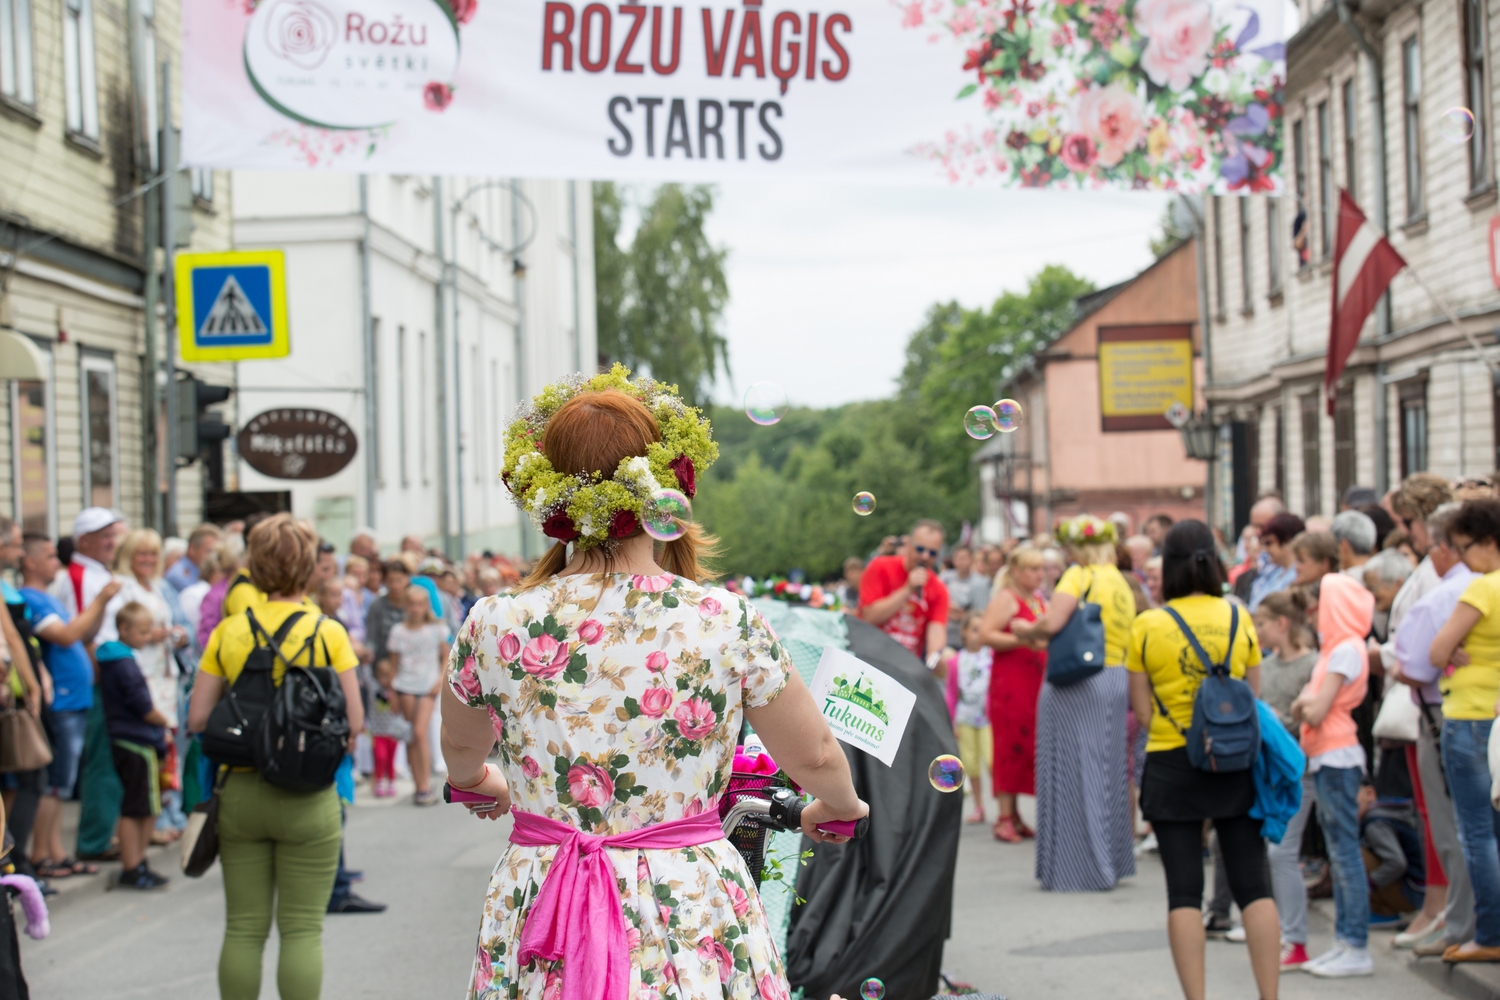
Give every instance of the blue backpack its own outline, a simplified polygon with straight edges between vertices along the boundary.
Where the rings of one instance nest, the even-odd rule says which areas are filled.
[[[1179,726],[1153,691],[1159,710],[1168,721],[1185,739],[1189,762],[1200,770],[1223,773],[1249,770],[1253,767],[1260,750],[1259,716],[1254,693],[1245,681],[1231,677],[1230,665],[1238,624],[1238,607],[1230,604],[1231,620],[1228,642],[1223,662],[1215,664],[1180,614],[1168,605],[1162,608],[1174,619],[1208,672],[1195,695],[1190,726],[1186,732]]]

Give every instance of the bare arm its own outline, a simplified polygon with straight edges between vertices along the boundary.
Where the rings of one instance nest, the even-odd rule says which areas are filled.
[[[946,622],[934,622],[926,624],[925,648],[929,656],[944,649],[947,644],[947,627]]]
[[[27,649],[8,612],[0,609],[0,623],[3,623],[4,634],[12,660],[28,691],[27,708],[35,716],[39,716],[42,706],[44,693],[39,680],[33,669]]]
[[[1454,655],[1475,625],[1481,620],[1481,614],[1477,608],[1460,601],[1447,621],[1438,632],[1429,649],[1429,657],[1431,664],[1441,670],[1452,662]]]
[[[1314,727],[1318,726],[1326,717],[1346,679],[1343,675],[1328,671],[1325,675],[1319,689],[1314,693],[1301,695],[1290,705],[1290,712],[1293,718]]]
[[[64,624],[59,620],[36,632],[39,637],[57,646],[69,646],[78,641],[88,642],[92,640],[103,622],[105,608],[121,587],[119,580],[111,580],[100,592],[84,611],[71,622]]]
[[[496,733],[488,713],[483,709],[472,707],[459,700],[447,683],[440,684],[441,716],[441,748],[448,770],[450,785],[496,799],[497,806],[494,810],[475,814],[493,820],[510,811],[509,786],[499,768],[485,762],[496,740]]]
[[[1012,626],[1014,632],[1023,639],[1049,639],[1064,627],[1079,603],[1075,594],[1055,593],[1045,616],[1032,623],[1018,623]]]
[[[860,610],[859,615],[862,619],[876,626],[882,625],[897,614],[910,598],[914,588],[909,581],[886,597],[874,601]]]
[[[1130,705],[1139,725],[1149,728],[1154,710],[1154,704],[1149,677],[1143,672],[1130,671],[1128,676]]]
[[[363,701],[355,668],[339,672],[337,675],[345,701],[346,713],[349,723],[351,741],[363,728],[364,723],[363,712]]]
[[[208,673],[200,669],[195,678],[190,700],[188,715],[188,730],[192,733],[200,733],[205,730],[210,713],[222,696],[226,685],[223,677]]]
[[[841,842],[845,839],[819,833],[815,828],[818,824],[834,820],[857,820],[869,814],[868,806],[856,795],[847,759],[799,675],[791,671],[785,688],[768,704],[758,708],[746,708],[746,717],[778,765],[816,799],[803,810],[802,831],[813,840]]]

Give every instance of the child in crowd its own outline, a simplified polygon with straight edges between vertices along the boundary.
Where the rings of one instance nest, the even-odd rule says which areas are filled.
[[[1304,970],[1321,977],[1371,976],[1374,966],[1367,947],[1370,903],[1359,837],[1358,793],[1367,764],[1352,713],[1364,700],[1370,674],[1365,640],[1371,628],[1375,599],[1365,588],[1346,575],[1331,572],[1321,577],[1317,620],[1322,647],[1308,684],[1290,706],[1291,717],[1301,723],[1301,741],[1315,785],[1319,820],[1328,848],[1333,878],[1336,915],[1334,948],[1303,966]]]
[[[372,783],[374,796],[378,798],[395,796],[396,760],[399,743],[408,740],[411,734],[411,725],[399,712],[395,704],[396,695],[385,686],[380,686],[375,693],[369,727],[372,743],[373,767]]]
[[[170,879],[148,868],[145,854],[160,807],[159,755],[166,753],[166,717],[153,706],[151,693],[133,652],[150,644],[155,624],[151,610],[137,602],[129,602],[115,616],[119,640],[103,643],[96,652],[100,688],[114,766],[123,787],[119,827],[120,855],[123,866],[119,881],[120,887],[147,890],[165,886]]]
[[[984,615],[981,610],[968,612],[960,629],[964,648],[950,659],[947,672],[947,697],[958,741],[962,763],[969,778],[973,797],[973,811],[968,822],[985,823],[982,773],[992,770],[993,756],[992,728],[986,714],[993,650],[982,642],[980,624]]]
[[[1359,799],[1362,851],[1370,885],[1371,920],[1376,926],[1397,924],[1402,915],[1422,908],[1425,891],[1424,855],[1418,817],[1411,799],[1380,799],[1372,784],[1360,788]]]
[[[392,627],[386,641],[387,659],[384,675],[390,677],[389,687],[395,691],[401,715],[412,725],[408,744],[408,760],[416,787],[414,805],[435,805],[440,799],[430,788],[432,769],[432,753],[428,731],[446,658],[449,632],[447,626],[436,618],[428,592],[420,586],[412,585],[402,595],[403,619]]]

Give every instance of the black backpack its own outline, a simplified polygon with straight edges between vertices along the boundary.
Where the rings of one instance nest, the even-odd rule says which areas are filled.
[[[254,751],[254,737],[277,694],[273,671],[281,643],[306,612],[299,610],[289,615],[270,639],[263,643],[259,641],[246,659],[238,676],[212,710],[201,739],[203,754],[217,764],[235,767],[260,767]],[[265,635],[252,613],[248,612],[253,634],[258,640]]]

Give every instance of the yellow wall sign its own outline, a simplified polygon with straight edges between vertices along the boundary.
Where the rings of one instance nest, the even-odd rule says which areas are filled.
[[[179,254],[175,261],[177,312],[181,356],[184,361],[229,361],[285,357],[290,353],[284,255],[278,250],[236,252]]]
[[[1100,327],[1098,350],[1102,427],[1104,431],[1173,429],[1164,414],[1175,403],[1180,402],[1191,412],[1194,403],[1193,346],[1190,324]]]

